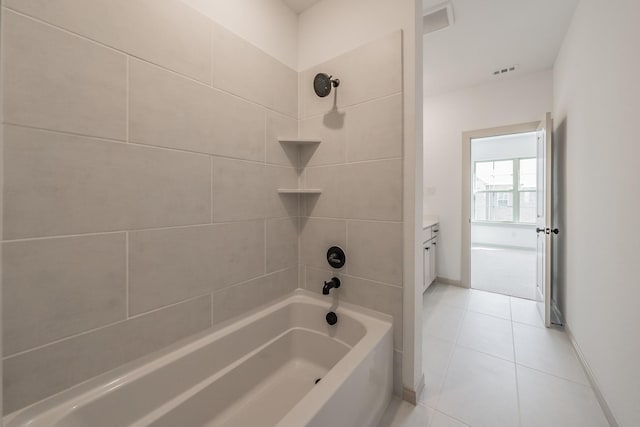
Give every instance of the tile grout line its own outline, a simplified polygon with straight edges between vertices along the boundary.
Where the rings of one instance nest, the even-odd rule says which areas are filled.
[[[267,255],[268,257],[267,250],[267,221],[266,217],[263,221],[263,253],[264,257],[263,266],[263,274],[266,275],[267,273]]]
[[[402,89],[399,91],[390,93],[382,95],[356,102],[351,104],[338,106],[338,111],[343,111],[349,109],[351,109],[376,102],[386,100],[399,95],[405,95]],[[322,111],[324,112],[311,114],[298,119],[302,121],[319,118],[327,114],[327,111]]]
[[[4,125],[43,132],[48,132],[68,136],[80,137],[101,142],[107,142],[119,144],[135,146],[142,148],[160,150],[184,154],[219,158],[257,164],[265,164],[263,161],[207,152],[202,152],[178,148],[156,145],[134,141],[128,141],[121,139],[78,133],[65,130],[59,130],[39,127],[17,123],[9,122],[3,122]],[[295,169],[295,166],[275,163],[266,163],[267,166],[275,167],[285,169]]]
[[[192,224],[178,225],[144,228],[126,229],[110,231],[102,231],[82,233],[56,235],[46,236],[30,237],[0,240],[3,243],[16,243],[43,240],[99,236],[122,233],[129,232],[144,232],[161,231],[177,229],[181,229],[202,227],[213,226],[230,225],[253,222],[257,222],[266,219],[272,220],[292,218],[296,218],[296,216],[274,216],[274,217],[243,219],[242,220],[200,223]]]
[[[516,396],[517,409],[518,417],[518,425],[522,427],[521,401],[520,403],[520,393],[518,377],[518,373],[516,355],[515,333],[514,329],[513,320],[512,299],[513,298],[509,297],[509,303],[510,319],[511,319],[510,323],[512,343],[513,349],[514,371],[515,380]]]
[[[125,300],[126,308],[125,312],[127,321],[130,317],[130,300],[129,296],[130,292],[129,281],[130,280],[129,275],[129,231],[125,231]]]
[[[213,327],[214,323],[214,292],[211,292],[210,295],[210,302],[211,306],[210,311],[210,327]]]
[[[443,379],[439,389],[438,394],[436,401],[436,408],[439,407],[441,397],[442,393],[442,389],[444,386],[447,379],[450,367],[455,353],[458,346],[458,341],[459,337],[462,327],[462,323],[466,317],[468,302],[467,303],[463,309],[463,315],[460,321],[460,324],[456,333],[455,341],[454,339],[453,343],[454,345],[450,355],[449,356],[446,366],[444,370]]]
[[[214,195],[213,197],[214,189],[214,182],[213,184],[214,176],[214,157],[210,155],[210,223],[214,225]]]
[[[92,44],[108,50],[114,53],[127,56],[139,61],[150,65],[213,90],[219,91],[246,102],[255,106],[263,107],[270,111],[292,119],[297,119],[295,115],[291,115],[287,112],[280,111],[229,91],[213,84],[213,58],[211,61],[211,82],[207,82],[172,69],[144,58],[139,57],[132,53],[109,45],[81,34],[72,31],[58,25],[54,24],[12,8],[8,6],[2,6],[2,8],[17,15],[53,29],[81,39]],[[273,56],[271,58],[277,61]],[[264,53],[261,49],[256,48]],[[284,64],[286,68],[290,68]],[[299,74],[296,70],[293,71]]]
[[[126,78],[125,87],[125,93],[126,91],[125,100],[125,115],[126,119],[125,126],[125,139],[128,144],[130,141],[130,58],[128,54],[126,57],[126,73],[125,80]]]
[[[138,314],[132,316],[127,319],[123,319],[102,325],[64,337],[20,351],[7,355],[2,355],[2,360],[5,360],[23,355],[30,352],[40,350],[47,347],[58,344],[65,341],[73,339],[111,327],[121,324],[158,312],[175,307],[179,305],[189,303],[209,294],[203,294],[194,297],[190,297],[186,299],[166,305]]]

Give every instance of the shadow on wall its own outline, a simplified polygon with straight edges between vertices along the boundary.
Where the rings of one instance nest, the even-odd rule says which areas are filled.
[[[342,112],[338,110],[337,102],[339,87],[336,87],[334,93],[334,100],[333,105],[331,110],[324,115],[323,119],[323,123],[327,128],[334,129],[340,129],[344,128],[344,124],[346,112]]]
[[[566,221],[566,200],[565,196],[567,193],[566,170],[567,124],[567,118],[565,117],[554,130],[552,173],[554,177],[552,191],[552,222],[553,226],[561,230],[561,234],[552,239],[552,300],[554,300],[561,313],[566,313],[565,300],[566,266],[566,246],[568,229]]]

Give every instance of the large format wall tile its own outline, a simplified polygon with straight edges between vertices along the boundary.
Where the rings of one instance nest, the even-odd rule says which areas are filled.
[[[35,127],[124,140],[126,136],[126,56],[106,48],[12,12],[6,11],[3,17],[3,60],[4,118],[5,122]]]
[[[213,222],[223,222],[252,219],[264,218],[266,206],[266,187],[265,183],[266,167],[263,163],[215,157],[213,161]]]
[[[403,109],[402,100],[402,94],[357,105],[348,109],[347,144],[347,161],[357,161],[392,158],[402,158],[403,127],[402,114]]]
[[[341,93],[344,105],[355,105],[366,101],[402,92],[402,32],[398,30],[386,36],[362,46],[338,58],[346,63],[345,73],[342,78],[345,83]]]
[[[205,156],[137,146],[63,134],[10,126],[5,126],[4,239],[71,234],[204,223],[210,222],[210,160]]]
[[[290,217],[288,218],[271,219],[266,221],[266,271],[268,273],[287,268],[297,266],[298,258],[298,217]]]
[[[8,355],[47,343],[126,318],[125,233],[32,240],[3,243],[3,353]]]
[[[345,171],[347,184],[344,190],[346,193],[347,218],[358,219],[391,220],[402,221],[402,160],[398,159],[348,164]]]
[[[205,82],[211,83],[210,22],[207,18],[179,0],[108,0],[91,1],[81,0],[7,0],[3,3],[6,6],[125,52]]]
[[[346,218],[348,210],[348,192],[349,179],[347,175],[349,165],[342,164],[338,165],[325,166],[306,168],[304,174],[304,182],[305,188],[317,188],[322,190],[322,194],[317,197],[308,196],[303,199],[304,209],[303,213],[308,216],[316,217],[337,218]]]
[[[215,87],[232,93],[292,117],[297,117],[297,73],[256,47],[227,30],[213,23],[213,83]]]
[[[205,294],[264,274],[264,221],[252,221],[202,226],[140,231],[130,233],[129,264],[129,300],[131,313],[136,314],[196,296]]]
[[[322,268],[326,268],[328,264],[326,258],[327,249],[333,246],[339,246],[346,250],[346,231],[347,233],[346,221],[342,220],[301,218],[301,261],[303,265]]]
[[[216,246],[212,255],[218,268],[216,274],[216,281],[214,285],[214,290],[221,289],[230,285],[251,279],[264,273],[265,259],[264,249],[265,245],[264,234],[264,221],[255,221],[217,225]]]
[[[310,216],[320,217],[402,221],[402,163],[401,159],[386,160],[308,168],[305,172],[305,187],[310,188],[319,188],[323,190],[322,194],[317,198],[305,198],[305,213]]]
[[[132,360],[167,346],[211,326],[211,297],[207,295],[102,328],[4,359],[3,364],[4,412],[9,413]]]
[[[300,121],[299,127],[301,136],[308,138],[320,138],[322,142],[317,146],[306,147],[301,149],[301,166],[309,166],[326,165],[344,163],[346,160],[346,116],[344,112],[337,113],[324,116],[318,116]]]
[[[274,273],[243,283],[224,289],[213,294],[213,324],[226,320],[269,302],[297,289],[297,276],[296,269],[292,268]]]
[[[217,155],[260,161],[265,161],[265,112],[263,108],[233,96],[211,88],[141,61],[131,60],[130,69],[130,100],[129,104],[130,124],[130,140],[136,142]]]
[[[333,275],[337,275],[341,281],[341,288],[331,291],[339,300],[369,308],[393,316],[394,330],[394,348],[402,350],[402,304],[403,292],[401,287],[387,285],[340,273],[336,274],[333,270],[306,267],[305,288],[311,292],[321,293],[324,281],[329,280]]]
[[[268,218],[281,217],[298,216],[299,212],[298,205],[299,196],[292,194],[279,194],[277,189],[292,189],[299,188],[299,181],[298,172],[294,168],[271,165],[266,165],[265,185],[266,203],[266,214]]]
[[[394,285],[402,286],[403,258],[403,230],[402,223],[392,222],[348,221],[347,228],[348,237],[347,248],[349,259],[346,265],[347,272],[351,275]]]
[[[374,99],[402,92],[402,34],[400,30],[385,37],[362,46],[328,61],[301,72],[299,78],[299,118],[301,119],[320,114],[326,114],[332,111]],[[341,80],[340,86],[336,89],[327,98],[319,98],[313,90],[313,78],[319,72],[327,73]]]
[[[283,144],[278,141],[278,137],[294,137],[298,136],[298,124],[297,120],[268,110],[266,118],[266,159],[267,163],[275,164],[294,167],[299,167],[299,150],[298,146],[290,144]]]
[[[210,293],[214,285],[216,265],[214,256],[215,236],[215,228],[211,226],[197,226],[133,232],[129,233],[129,297],[130,311],[133,315],[193,297]]]

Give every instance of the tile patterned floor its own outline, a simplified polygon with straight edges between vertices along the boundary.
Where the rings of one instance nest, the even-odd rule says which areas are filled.
[[[604,427],[609,426],[605,418],[567,336],[562,330],[544,328],[533,301],[480,291],[439,284],[435,284],[424,294],[423,315],[424,368],[427,388],[421,401],[416,407],[394,398],[378,427],[545,427],[550,426],[573,427]]]

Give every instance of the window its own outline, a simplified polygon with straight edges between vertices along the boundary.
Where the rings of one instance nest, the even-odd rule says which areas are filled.
[[[475,221],[526,223],[536,223],[536,158],[526,158],[524,159],[515,159],[474,162],[474,197],[473,216]]]

